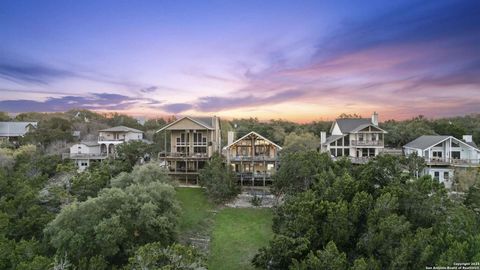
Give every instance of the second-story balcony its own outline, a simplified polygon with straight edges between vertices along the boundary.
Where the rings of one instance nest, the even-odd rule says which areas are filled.
[[[109,156],[105,153],[62,153],[62,159],[103,159],[108,157]]]
[[[384,146],[384,142],[381,140],[352,140],[351,142],[351,146]]]
[[[166,152],[168,153],[162,152],[164,153],[160,153],[159,157],[162,158],[162,157],[165,158],[208,158],[208,154],[206,153],[196,153],[178,152]]]
[[[274,161],[278,160],[278,157],[274,157],[267,155],[262,155],[248,156],[232,155],[229,157],[231,161]]]
[[[446,158],[433,157],[431,158],[425,158],[426,163],[429,165],[444,165],[463,166],[480,166],[480,160],[478,159],[466,159]]]
[[[125,140],[125,138],[114,138],[99,136],[98,138],[98,142],[124,142]]]

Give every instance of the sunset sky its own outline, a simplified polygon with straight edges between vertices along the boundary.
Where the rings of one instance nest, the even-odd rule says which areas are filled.
[[[73,108],[124,112],[135,116],[156,117],[170,115],[216,115],[228,118],[255,117],[262,119],[281,118],[296,121],[331,119],[342,113],[355,113],[367,116],[378,110],[382,119],[404,119],[421,114],[431,117],[454,116],[480,112],[480,1],[220,1],[17,1],[1,0],[0,5],[0,110],[12,113],[31,111],[47,112],[64,111]]]

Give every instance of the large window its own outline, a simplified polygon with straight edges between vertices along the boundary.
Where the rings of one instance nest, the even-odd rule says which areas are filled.
[[[442,158],[443,154],[443,152],[441,151],[433,151],[432,154],[433,157],[438,158]]]
[[[337,146],[343,146],[343,138],[341,138],[337,140]]]
[[[344,151],[344,155],[346,156],[350,156],[349,148],[345,148]]]
[[[460,151],[452,151],[451,156],[452,154],[452,159],[459,159],[461,158],[461,154]]]
[[[348,135],[344,137],[344,144],[345,146],[349,146],[349,141],[350,143],[349,136],[350,135]]]
[[[341,148],[337,148],[336,155],[338,157],[343,156],[342,151],[342,149]]]

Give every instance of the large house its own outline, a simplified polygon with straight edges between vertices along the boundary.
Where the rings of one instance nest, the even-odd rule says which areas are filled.
[[[70,147],[70,152],[63,155],[63,158],[66,158],[74,160],[77,166],[79,171],[83,171],[88,167],[89,167],[92,161],[97,161],[102,160],[108,157],[113,157],[116,155],[116,151],[115,147],[119,144],[134,140],[143,140],[143,132],[139,130],[123,126],[118,126],[99,131],[98,141],[85,141],[75,144]]]
[[[332,157],[336,158],[345,156],[350,158],[355,163],[364,163],[371,157],[375,157],[384,150],[384,136],[387,132],[379,127],[378,116],[376,112],[372,114],[371,118],[348,118],[336,119],[332,125],[330,131],[331,135],[327,138],[325,132],[321,132],[321,143],[320,147],[321,151],[330,153]]]
[[[119,144],[133,140],[143,140],[143,132],[137,129],[132,128],[123,126],[118,126],[110,128],[104,129],[99,131],[98,144],[100,144],[100,152],[109,155],[115,154],[115,146]]]
[[[215,116],[211,117],[193,117],[185,116],[169,124],[157,131],[157,133],[163,132],[165,149],[167,149],[167,142],[169,142],[170,148],[158,158],[169,168],[169,174],[175,178],[187,182],[198,183],[199,170],[203,168],[206,163],[214,153],[220,153],[221,149],[221,128],[219,118]]]
[[[19,140],[19,138],[25,136],[26,133],[33,130],[37,128],[37,122],[0,122],[0,142],[4,142],[7,141],[12,143],[17,144]]]
[[[275,172],[278,166],[278,153],[282,148],[278,145],[257,133],[253,131],[233,142],[234,135],[233,131],[228,133],[228,145],[223,148],[227,163],[237,175],[239,181],[241,185],[247,184],[252,186],[257,185],[262,185],[264,186],[272,182],[272,178],[271,177]]]
[[[463,135],[463,141],[452,136],[432,135],[424,135],[426,136],[421,136],[407,144],[403,147],[405,155],[409,155],[415,153],[420,157],[424,158],[427,166],[425,169],[424,173],[429,175],[443,183],[449,189],[452,185],[455,168],[476,167],[480,166],[480,150],[473,141],[471,135]]]

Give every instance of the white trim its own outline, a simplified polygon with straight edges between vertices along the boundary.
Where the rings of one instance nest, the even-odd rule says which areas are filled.
[[[248,136],[252,134],[257,136],[267,141],[275,146],[280,149],[281,151],[282,147],[276,144],[270,140],[259,134],[253,131],[252,131],[238,139],[230,144],[224,147],[223,146],[223,150],[226,150],[231,147],[231,146],[244,139]]]
[[[191,118],[192,117],[185,116],[171,123],[156,131],[156,133],[157,133],[166,129],[180,121],[187,118],[188,119],[193,122],[202,126],[209,130],[214,130],[214,128],[209,127],[202,123]]]

